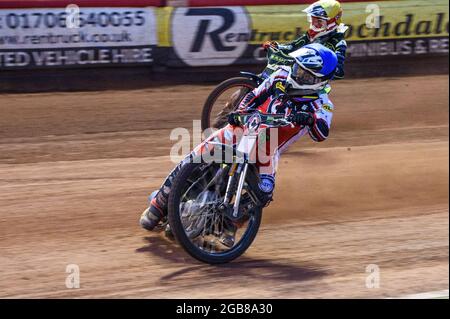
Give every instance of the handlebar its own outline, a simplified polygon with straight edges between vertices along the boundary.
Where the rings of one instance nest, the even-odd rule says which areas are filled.
[[[264,113],[257,111],[256,112],[248,113],[243,113],[239,114],[239,119],[241,123],[246,124],[250,118],[256,114],[259,114],[260,120],[261,118],[261,123],[271,127],[276,127],[289,126],[294,127],[295,125],[292,121],[292,116],[290,115],[286,117],[284,114],[278,114]]]

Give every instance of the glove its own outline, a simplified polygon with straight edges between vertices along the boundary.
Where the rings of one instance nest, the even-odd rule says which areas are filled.
[[[240,113],[238,112],[230,112],[232,113],[228,114],[228,123],[233,126],[239,126],[241,125],[240,118]]]
[[[267,41],[263,43],[262,47],[266,50],[268,50],[270,48],[278,48],[278,43],[275,41]]]
[[[290,116],[290,121],[298,125],[303,126],[313,126],[315,122],[315,119],[312,113],[306,112],[299,112]]]
[[[333,80],[334,79],[338,79],[336,80],[343,79],[345,75],[345,74],[343,69],[341,68],[337,68],[335,72]]]
[[[343,79],[345,74],[344,71],[345,55],[339,52],[336,53],[338,60],[338,65],[335,72],[334,77],[334,78],[339,79]]]

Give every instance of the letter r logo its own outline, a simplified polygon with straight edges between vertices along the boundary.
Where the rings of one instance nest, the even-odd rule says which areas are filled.
[[[186,64],[192,66],[200,66],[229,65],[233,63],[242,56],[248,46],[248,42],[251,32],[251,24],[250,19],[244,7],[222,7],[220,8],[176,8],[172,15],[172,45],[177,56]]]
[[[199,28],[196,32],[196,36],[191,49],[191,52],[200,52],[206,37],[209,36],[215,49],[218,51],[231,51],[235,49],[235,46],[225,46],[222,42],[220,35],[231,28],[235,20],[233,12],[227,9],[223,8],[215,8],[211,9],[189,9],[185,16],[220,16],[223,20],[223,24],[218,28],[214,30],[210,30],[211,20],[209,19],[204,19],[200,20]]]

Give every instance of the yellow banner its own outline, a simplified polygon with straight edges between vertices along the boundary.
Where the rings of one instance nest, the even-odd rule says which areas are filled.
[[[431,0],[429,1],[388,1],[353,3],[343,3],[343,21],[349,28],[346,34],[349,41],[362,41],[408,38],[416,38],[448,36],[449,12],[449,5],[447,0]],[[294,40],[308,29],[307,16],[301,11],[307,6],[303,5],[287,5],[285,6],[256,6],[246,7],[251,17],[252,25],[251,44],[258,44],[268,40],[287,42]]]
[[[275,5],[270,6],[248,6],[238,10],[234,7],[192,8],[188,10],[204,10],[197,17],[189,14],[191,21],[186,22],[183,18],[185,14],[179,15],[180,10],[186,12],[186,8],[180,8],[166,7],[157,9],[159,47],[173,47],[173,32],[182,31],[191,34],[199,32],[200,24],[204,22],[207,26],[207,32],[216,30],[226,25],[225,17],[234,20],[227,26],[230,27],[247,19],[248,23],[245,31],[234,35],[246,43],[258,45],[267,40],[273,40],[281,42],[289,42],[294,40],[304,33],[308,28],[307,16],[302,11],[307,5]],[[417,38],[438,37],[448,37],[449,19],[449,7],[448,0],[408,1],[348,2],[342,3],[344,12],[343,21],[349,28],[346,34],[348,41],[362,41]],[[219,36],[227,40],[227,30],[222,30]],[[230,15],[220,16],[219,10],[228,10]]]
[[[172,46],[171,41],[171,16],[173,11],[173,7],[163,7],[156,9],[157,13],[157,19],[158,45],[160,47],[168,47]]]

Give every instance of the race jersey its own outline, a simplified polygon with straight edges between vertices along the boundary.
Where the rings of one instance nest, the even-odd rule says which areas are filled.
[[[268,68],[263,72],[263,76],[266,77],[273,73],[277,68],[276,66],[290,66],[293,64],[294,60],[289,54],[308,44],[315,43],[319,43],[323,45],[336,53],[338,60],[338,65],[334,77],[336,79],[342,79],[344,76],[344,65],[346,56],[347,44],[345,40],[345,32],[347,31],[348,27],[342,24],[334,31],[311,41],[307,33],[292,42],[285,44],[279,44],[278,48],[280,51],[269,54]],[[271,64],[276,67],[270,67]]]

